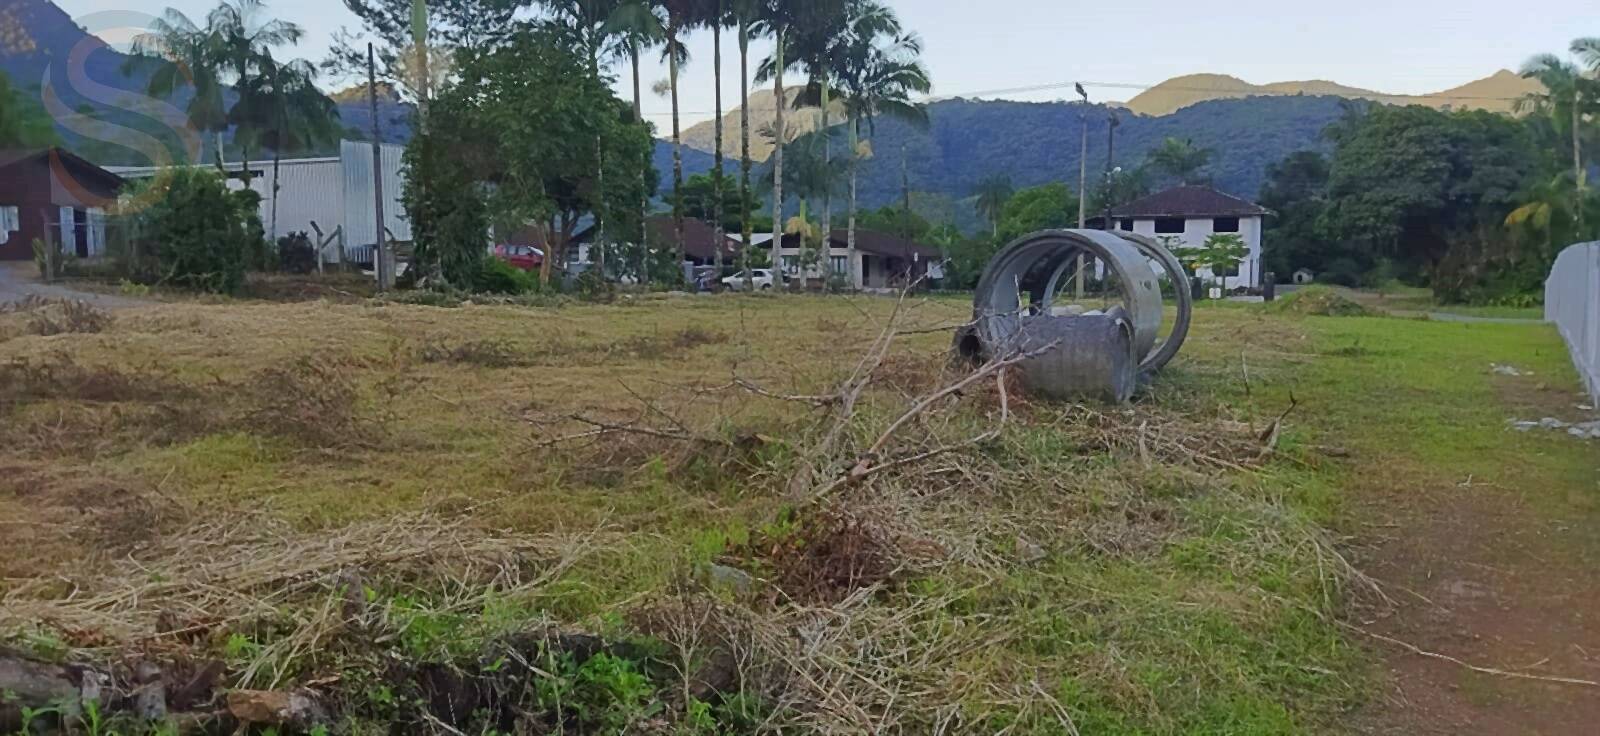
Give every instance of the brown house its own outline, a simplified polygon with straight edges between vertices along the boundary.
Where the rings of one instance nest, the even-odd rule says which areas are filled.
[[[697,266],[714,264],[719,242],[721,247],[724,265],[733,265],[741,242],[739,238],[725,233],[719,238],[714,228],[702,220],[691,217],[684,217],[684,241],[683,248],[685,259]],[[677,241],[675,222],[670,215],[649,216],[645,222],[649,232],[649,241],[652,247],[675,248]]]
[[[33,258],[32,241],[36,238],[46,243],[56,244],[81,257],[93,255],[96,227],[92,222],[94,216],[114,203],[123,182],[121,178],[64,149],[51,148],[34,150],[0,150],[0,260],[28,260]]]

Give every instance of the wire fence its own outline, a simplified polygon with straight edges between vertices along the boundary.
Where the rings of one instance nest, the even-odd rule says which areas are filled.
[[[1600,241],[1569,246],[1560,253],[1545,284],[1545,320],[1555,323],[1570,349],[1574,363],[1593,399],[1600,402]]]

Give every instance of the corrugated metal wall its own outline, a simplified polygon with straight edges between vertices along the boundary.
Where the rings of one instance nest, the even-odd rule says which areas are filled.
[[[306,232],[315,238],[315,230],[310,226],[313,221],[327,234],[342,223],[342,179],[339,159],[338,158],[300,159],[280,163],[278,175],[282,178],[277,193],[277,217],[275,230],[273,220],[273,165],[269,162],[259,166],[252,162],[252,170],[263,170],[263,176],[252,180],[251,188],[262,196],[260,216],[269,237],[274,239],[296,232]]]
[[[1555,323],[1568,345],[1576,367],[1593,398],[1600,402],[1600,242],[1571,245],[1558,255],[1545,286],[1545,320]]]
[[[344,224],[347,246],[353,249],[360,246],[372,246],[376,241],[372,154],[371,144],[366,142],[342,141],[340,151],[343,184]],[[403,146],[384,143],[382,150],[384,213],[385,225],[395,240],[408,241],[412,238],[410,226],[400,202],[404,180],[402,169]]]

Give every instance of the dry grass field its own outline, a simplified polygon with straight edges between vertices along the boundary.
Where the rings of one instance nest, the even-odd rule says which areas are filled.
[[[1532,447],[1541,458],[1518,466],[1565,500],[1593,498],[1584,449],[1555,437],[1505,433],[1506,391],[1485,370],[1490,359],[1537,368],[1547,394],[1571,395],[1557,339],[1541,328],[1300,315],[1233,305],[1202,308],[1184,354],[1127,408],[1033,402],[1003,370],[979,377],[947,359],[951,327],[966,320],[967,304],[950,298],[648,297],[601,305],[434,307],[375,301],[164,303],[94,317],[40,304],[0,313],[0,632],[13,650],[39,661],[89,663],[118,679],[147,662],[175,718],[156,728],[133,719],[130,697],[108,701],[103,732],[230,731],[245,719],[286,731],[490,733],[1287,733],[1328,730],[1376,696],[1386,675],[1354,622],[1398,595],[1360,572],[1370,512],[1355,494],[1378,470],[1418,486],[1500,474]],[[298,689],[316,704],[315,717],[253,719],[226,692]],[[0,726],[57,714],[0,706]]]

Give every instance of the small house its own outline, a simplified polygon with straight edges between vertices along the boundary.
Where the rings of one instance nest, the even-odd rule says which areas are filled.
[[[939,250],[889,233],[871,230],[856,229],[856,281],[854,289],[885,289],[898,288],[919,279],[934,280],[943,278],[943,257]],[[827,240],[827,273],[844,274],[849,266],[848,229],[833,229]],[[786,278],[794,278],[799,274],[800,238],[796,234],[785,234],[780,244],[779,254]],[[806,278],[810,280],[823,278],[822,266],[814,265],[807,269]]]
[[[1248,255],[1234,268],[1223,274],[1226,289],[1260,287],[1262,242],[1264,218],[1271,212],[1257,204],[1207,186],[1185,185],[1158,192],[1112,209],[1112,217],[1119,229],[1152,237],[1165,244],[1176,253],[1185,248],[1200,248],[1211,235],[1219,233],[1238,234],[1248,248]],[[1202,267],[1196,274],[1214,283],[1217,275]]]
[[[30,260],[34,257],[32,246],[34,240],[56,244],[62,253],[86,258],[103,254],[105,245],[105,210],[115,203],[123,182],[122,178],[64,149],[49,148],[32,150],[0,150],[0,260]]]

